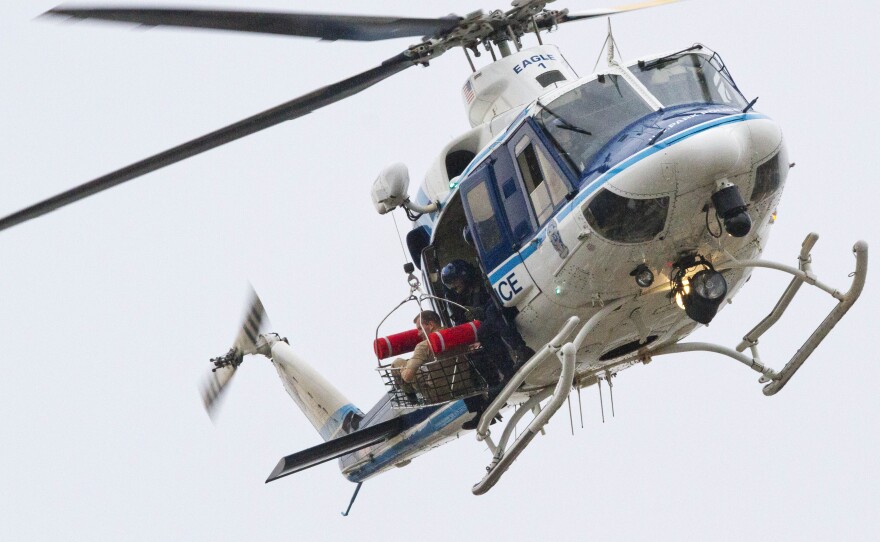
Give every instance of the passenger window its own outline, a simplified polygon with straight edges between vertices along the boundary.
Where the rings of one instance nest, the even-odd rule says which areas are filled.
[[[518,166],[522,176],[526,191],[529,195],[534,208],[539,226],[552,216],[554,210],[563,202],[568,191],[567,186],[560,174],[551,164],[543,150],[539,148],[526,136],[521,139],[516,146],[515,153]]]

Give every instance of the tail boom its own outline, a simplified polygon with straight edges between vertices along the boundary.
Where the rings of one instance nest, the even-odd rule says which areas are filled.
[[[357,429],[364,414],[356,407],[333,385],[296,354],[287,342],[277,337],[265,336],[271,348],[270,357],[287,392],[303,412],[325,441],[347,434]]]

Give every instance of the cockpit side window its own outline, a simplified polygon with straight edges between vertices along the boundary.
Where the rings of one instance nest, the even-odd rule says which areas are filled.
[[[590,226],[601,236],[612,241],[624,243],[638,243],[650,241],[664,230],[670,199],[666,197],[643,199],[635,199],[618,195],[606,189],[602,189],[591,201],[582,207],[583,214]]]
[[[703,55],[691,53],[656,61],[643,63],[631,66],[630,70],[651,93],[666,107],[697,103],[730,105],[741,110],[748,104],[740,93],[709,59]]]
[[[777,153],[764,163],[757,167],[754,188],[750,200],[752,202],[758,202],[774,194],[778,189],[781,181],[780,168],[780,154]]]
[[[555,209],[564,202],[569,190],[561,174],[551,163],[549,158],[541,147],[535,144],[529,136],[523,136],[517,143],[515,149],[516,162],[519,168],[526,191],[529,195],[539,226],[551,217]]]

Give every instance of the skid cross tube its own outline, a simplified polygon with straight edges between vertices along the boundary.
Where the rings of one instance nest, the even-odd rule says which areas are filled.
[[[582,327],[573,341],[560,345],[563,340],[570,335],[580,321],[578,317],[573,316],[568,319],[558,334],[527,362],[511,379],[482,415],[477,430],[477,439],[487,441],[494,453],[493,458],[483,479],[472,487],[472,492],[476,495],[481,495],[491,489],[513,462],[535,437],[566,400],[571,389],[576,371],[576,352],[583,344],[592,329],[610,313],[618,309],[626,300],[620,299],[607,304],[589,319]],[[489,425],[492,419],[505,405],[531,372],[546,361],[553,352],[557,355],[561,364],[560,376],[551,394],[545,388],[523,406],[530,405],[537,407],[544,396],[549,396],[550,400],[535,416],[523,433],[506,450],[506,445],[513,427],[528,408],[521,408],[508,423],[497,446],[492,444],[489,435]]]
[[[743,337],[743,341],[736,347],[737,352],[742,352],[748,347],[757,345],[759,337],[777,322],[804,283],[804,278],[795,276],[770,314]],[[800,270],[808,276],[812,276],[810,252],[820,236],[813,232],[808,235],[802,244],[801,251],[798,258]]]
[[[737,360],[762,374],[761,383],[766,383],[762,392],[769,397],[782,389],[860,296],[866,280],[868,256],[868,245],[863,241],[859,241],[852,247],[856,260],[856,268],[852,275],[853,279],[849,290],[844,293],[820,283],[810,269],[810,251],[818,238],[815,233],[810,233],[804,241],[799,258],[799,270],[772,262],[753,260],[727,263],[718,266],[718,270],[738,268],[763,267],[787,272],[795,276],[770,314],[748,333],[735,350],[711,343],[680,343],[660,347],[649,353],[648,357],[682,352],[707,351],[721,354]],[[758,338],[777,322],[803,283],[821,288],[838,300],[837,304],[786,364],[781,371],[777,372],[764,366],[758,354]],[[750,349],[751,357],[741,353],[746,347]]]
[[[492,420],[506,404],[507,400],[513,395],[532,371],[542,364],[553,354],[559,352],[562,346],[562,341],[568,337],[580,321],[578,317],[572,316],[566,322],[558,334],[542,348],[514,374],[505,386],[483,413],[476,432],[478,440],[483,440],[489,433],[489,426]]]
[[[541,430],[541,429],[564,402],[567,396],[566,391],[570,388],[575,372],[575,366],[576,352],[573,344],[569,342],[562,346],[559,352],[562,368],[560,377],[551,399],[507,451],[497,448],[491,464],[487,469],[487,473],[482,480],[473,486],[472,491],[475,495],[481,495],[491,489],[518,456],[528,445]]]
[[[521,404],[517,410],[510,417],[502,433],[501,439],[497,445],[492,441],[491,436],[487,435],[484,439],[489,446],[494,455],[498,449],[504,450],[510,437],[519,421],[528,413],[533,411],[532,409],[539,405],[541,402],[552,394],[553,390],[547,388],[530,397],[525,403]],[[537,413],[540,413],[540,408]]]

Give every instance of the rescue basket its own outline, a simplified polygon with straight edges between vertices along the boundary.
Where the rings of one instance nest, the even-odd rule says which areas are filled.
[[[429,334],[427,340],[423,339],[419,329],[413,329],[403,332],[379,337],[378,332],[373,346],[378,362],[378,371],[388,389],[393,408],[409,408],[440,404],[484,393],[488,387],[485,378],[480,369],[484,366],[485,355],[476,337],[481,322],[475,320],[458,326],[440,329]],[[415,369],[415,373],[407,383],[404,379],[403,373],[413,356],[403,356],[415,351],[415,355],[424,359]],[[417,298],[413,297],[407,300],[417,302],[420,309],[415,314],[421,313],[423,302],[434,300],[438,303],[452,303],[444,299],[423,295]],[[405,306],[407,301],[395,308],[392,313]]]

